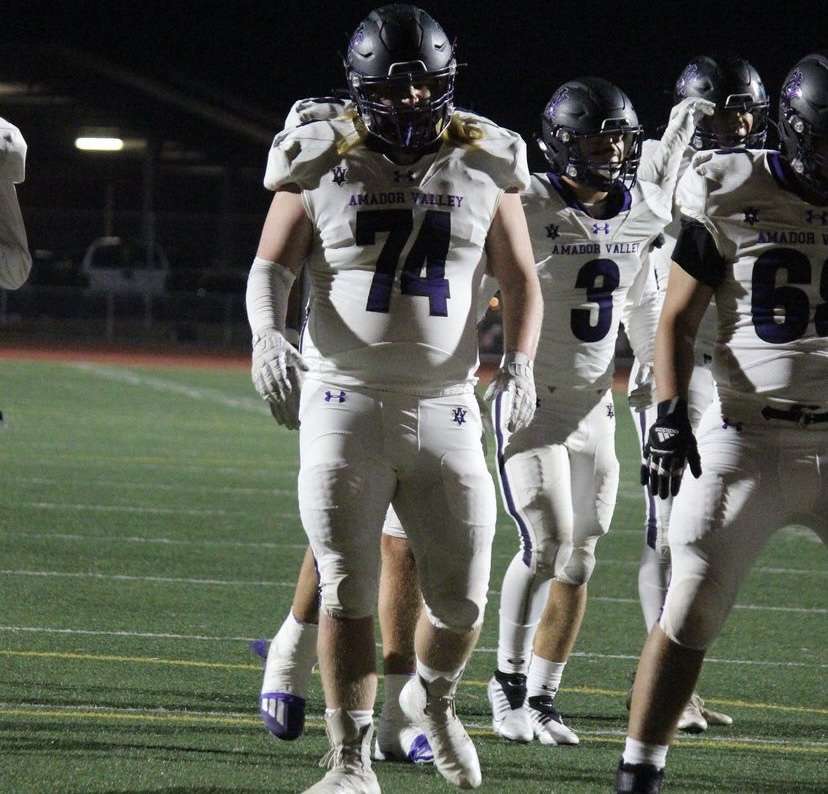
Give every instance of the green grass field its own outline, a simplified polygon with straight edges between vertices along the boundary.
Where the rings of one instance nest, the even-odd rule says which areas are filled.
[[[309,731],[299,742],[281,744],[267,735],[256,716],[261,667],[247,650],[247,640],[272,635],[286,612],[305,542],[296,511],[297,435],[274,426],[242,370],[0,361],[0,405],[7,419],[0,436],[0,792],[299,792],[322,775],[316,764],[326,749],[318,676],[311,693]],[[735,716],[734,726],[679,740],[669,756],[669,792],[828,792],[828,631],[826,627],[826,552],[813,535],[796,529],[777,534],[748,581],[724,633],[709,654],[700,689],[710,704]],[[600,544],[587,617],[557,703],[583,742],[576,748],[506,745],[491,734],[484,686],[495,661],[497,595],[493,595],[482,637],[460,690],[458,708],[479,747],[486,792],[609,792],[626,727],[624,695],[644,634],[635,585],[642,515],[635,437],[628,413],[618,406],[622,482],[612,531]],[[431,769],[378,764],[383,791],[425,793],[451,790]],[[517,542],[510,521],[500,514],[492,588],[496,590]]]

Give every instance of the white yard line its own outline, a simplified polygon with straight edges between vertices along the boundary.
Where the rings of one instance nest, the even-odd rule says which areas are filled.
[[[0,538],[4,535],[16,538],[25,538],[37,540],[56,540],[72,542],[86,542],[96,544],[104,542],[178,546],[209,547],[261,548],[266,549],[307,549],[307,543],[285,543],[258,541],[207,540],[203,539],[193,540],[158,537],[95,535],[87,535],[67,533],[43,533],[5,532],[0,529]]]
[[[207,635],[197,635],[157,632],[112,630],[5,625],[0,625],[0,633],[25,633],[88,636],[101,636],[125,638],[209,642],[250,642],[257,638],[239,636]],[[828,668],[828,664],[787,661],[735,659],[707,657],[705,663],[752,666],[823,669]],[[582,652],[575,651],[572,656],[586,658],[627,661],[637,661],[638,656],[627,654],[613,654]],[[497,648],[477,647],[474,652],[478,654],[496,654]]]
[[[81,571],[71,572],[44,570],[24,570],[4,569],[0,571],[0,576],[38,577],[45,578],[87,578],[99,580],[130,581],[143,581],[157,583],[214,585],[223,586],[294,587],[296,581],[257,580],[244,580],[178,577],[145,576],[101,573]],[[735,604],[735,609],[818,615],[828,614],[827,608],[769,606],[756,604]],[[637,599],[600,596],[593,596],[592,600],[601,602],[634,605],[637,609],[639,603]],[[500,591],[490,590],[488,595],[497,595]],[[300,549],[305,547],[297,544],[294,548]]]
[[[73,368],[101,378],[140,387],[146,387],[161,392],[183,396],[196,400],[209,402],[231,408],[268,416],[269,412],[262,400],[254,397],[243,397],[239,398],[229,397],[219,390],[203,387],[196,387],[146,374],[139,374],[125,368],[114,368],[84,362],[69,365]]]
[[[18,483],[29,485],[59,486],[76,485],[103,487],[119,489],[131,489],[180,493],[280,496],[296,496],[297,491],[295,487],[290,489],[261,487],[221,486],[214,487],[209,485],[199,486],[185,485],[177,483],[162,483],[109,480],[93,477],[87,478],[81,481],[74,479],[70,482],[63,478],[9,476],[4,478],[4,483],[11,485]]]

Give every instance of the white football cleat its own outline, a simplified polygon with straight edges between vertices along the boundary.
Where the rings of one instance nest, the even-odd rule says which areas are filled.
[[[437,689],[434,683],[428,685],[416,674],[404,687],[400,695],[400,705],[404,713],[426,736],[432,750],[435,767],[448,782],[465,789],[478,788],[483,781],[476,749],[456,713],[454,693],[441,696],[427,688]]]
[[[554,697],[547,695],[529,697],[528,702],[528,710],[535,736],[543,745],[579,745],[579,738],[570,728],[565,725],[561,716],[554,706]]]
[[[710,709],[702,698],[698,697],[700,710],[702,715],[706,720],[709,726],[729,726],[733,724],[733,718],[727,714]]]
[[[379,725],[373,751],[373,759],[377,761],[394,761],[418,764],[427,764],[433,762],[433,754],[427,738],[423,732],[403,715],[395,719],[386,716],[385,709],[380,718]]]
[[[701,733],[706,731],[708,727],[708,723],[701,710],[703,704],[700,697],[694,692],[691,696],[687,704],[681,713],[677,725],[677,729],[688,733]]]
[[[506,674],[496,671],[494,675],[488,680],[487,693],[492,712],[492,728],[495,734],[510,741],[521,742],[531,742],[535,736],[530,716],[525,704],[526,692],[526,676],[522,674]]]
[[[331,748],[321,761],[320,766],[327,767],[328,771],[322,780],[305,790],[304,794],[381,794],[381,790],[375,774],[371,767],[370,750],[374,727],[370,724],[359,728],[353,719],[345,710],[338,709],[326,718],[326,730]]]

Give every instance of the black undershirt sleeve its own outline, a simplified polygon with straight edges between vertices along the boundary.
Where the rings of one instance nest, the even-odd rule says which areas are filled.
[[[709,286],[714,288],[721,284],[725,274],[725,262],[717,249],[711,233],[704,225],[697,221],[681,218],[681,230],[673,252],[672,259],[697,280]]]

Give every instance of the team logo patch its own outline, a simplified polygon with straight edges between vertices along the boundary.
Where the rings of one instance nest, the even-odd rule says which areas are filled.
[[[752,207],[748,207],[743,210],[744,214],[744,222],[752,226],[759,222],[759,212],[758,208]]]
[[[814,224],[819,223],[823,226],[828,225],[828,211],[824,210],[819,212],[810,209],[805,212],[805,221],[809,224]]]
[[[332,180],[336,185],[342,186],[347,179],[348,175],[348,171],[345,167],[341,166],[334,166],[332,170]]]
[[[606,407],[606,416],[609,418],[613,418],[615,415],[614,408],[612,404],[608,404],[604,407]]]
[[[452,419],[451,421],[455,423],[459,426],[464,425],[466,421],[467,409],[461,407],[457,407],[452,409]]]
[[[548,238],[552,239],[556,239],[560,236],[559,227],[558,225],[552,224],[551,223],[545,227]]]
[[[346,400],[346,395],[345,391],[341,390],[337,393],[329,390],[325,392],[323,397],[324,401],[329,403],[332,402],[344,403]]]
[[[405,178],[409,182],[413,182],[417,179],[413,171],[409,170],[407,172],[403,172],[399,170],[394,170],[394,182],[399,183]]]
[[[610,234],[610,224],[606,223],[602,224],[594,223],[592,225],[592,232],[595,236],[602,232],[605,236]]]

